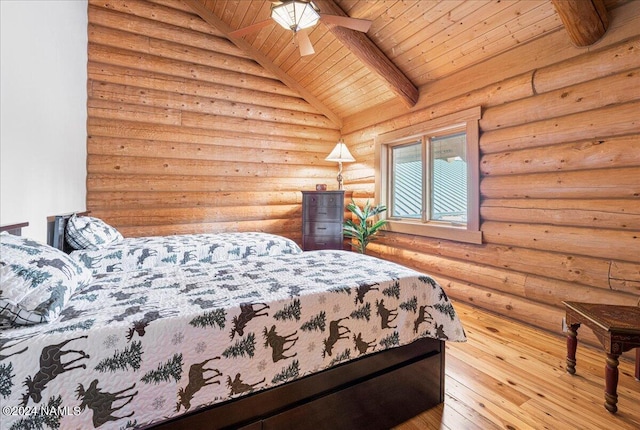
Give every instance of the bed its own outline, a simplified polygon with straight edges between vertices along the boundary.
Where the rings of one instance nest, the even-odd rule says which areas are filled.
[[[195,234],[124,238],[116,231],[112,233],[113,241],[108,240],[99,246],[77,249],[80,245],[72,248],[68,226],[73,222],[75,214],[67,214],[48,217],[48,244],[64,251],[80,262],[95,274],[114,272],[123,272],[162,266],[217,262],[236,259],[302,253],[301,248],[292,240],[278,235],[259,232],[244,232],[205,234]],[[82,212],[77,219],[90,219],[99,224],[96,230],[112,228],[98,219],[89,217],[87,212]],[[91,240],[92,244],[97,240]]]
[[[344,251],[314,251],[261,258],[158,267],[136,271],[107,273],[87,279],[71,296],[54,321],[0,330],[0,394],[3,406],[2,428],[155,428],[159,429],[264,428],[390,428],[443,401],[444,341],[465,341],[465,334],[453,307],[440,286],[428,276],[391,262]],[[2,234],[3,241],[32,246],[34,241],[22,242]],[[66,256],[57,249],[44,248],[58,258]],[[69,258],[83,272],[88,271]]]

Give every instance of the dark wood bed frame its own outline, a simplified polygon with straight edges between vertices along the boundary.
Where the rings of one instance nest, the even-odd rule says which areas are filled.
[[[14,235],[21,236],[23,226],[24,227],[26,227],[30,224],[27,222],[22,222],[24,223],[19,223],[15,224],[0,226],[0,232],[5,231],[6,231],[10,234]]]
[[[153,427],[158,430],[233,429],[255,430],[260,429],[349,429],[383,430],[392,428],[433,407],[444,401],[444,383],[445,349],[443,341],[425,338],[402,347],[385,350],[267,390],[225,402],[215,406],[195,411]]]
[[[425,338],[404,346],[374,353],[279,386],[196,410],[150,427],[156,430],[239,429],[253,430],[262,429],[349,429],[389,429],[443,402],[444,394],[445,345],[443,341]],[[66,223],[71,214],[48,217],[49,244],[67,250],[64,234]]]

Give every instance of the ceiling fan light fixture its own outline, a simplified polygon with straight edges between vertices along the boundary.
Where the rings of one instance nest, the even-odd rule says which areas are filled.
[[[311,27],[317,24],[318,20],[320,19],[319,10],[312,1],[292,0],[288,0],[276,5],[272,5],[271,10],[271,18],[284,28],[296,32],[303,29]]]

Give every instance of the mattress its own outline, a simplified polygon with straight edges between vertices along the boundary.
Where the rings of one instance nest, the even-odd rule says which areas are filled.
[[[463,342],[466,335],[453,307],[442,288],[430,277],[391,262],[346,251],[314,251],[297,254],[176,266],[157,267],[153,269],[103,274],[73,296],[58,320],[51,323],[0,331],[0,395],[3,403],[1,429],[36,428],[134,428],[149,425],[207,406],[285,383],[368,354],[404,345],[424,337]]]
[[[245,258],[299,253],[303,252],[293,240],[277,235],[258,232],[244,232],[240,233],[198,234],[127,238],[97,250],[78,250],[71,252],[71,256],[95,274],[136,270],[162,266],[207,263]]]

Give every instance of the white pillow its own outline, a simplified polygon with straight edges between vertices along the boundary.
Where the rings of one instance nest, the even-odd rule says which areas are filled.
[[[0,329],[20,325],[28,325],[54,321],[59,315],[76,289],[83,287],[92,280],[91,271],[81,266],[65,253],[55,248],[24,237],[11,235],[4,231],[0,236]]]
[[[73,248],[78,250],[82,249],[97,250],[105,247],[112,243],[122,241],[123,237],[120,232],[100,219],[95,217],[83,216],[78,217],[74,214],[67,222],[66,231],[66,240]]]

